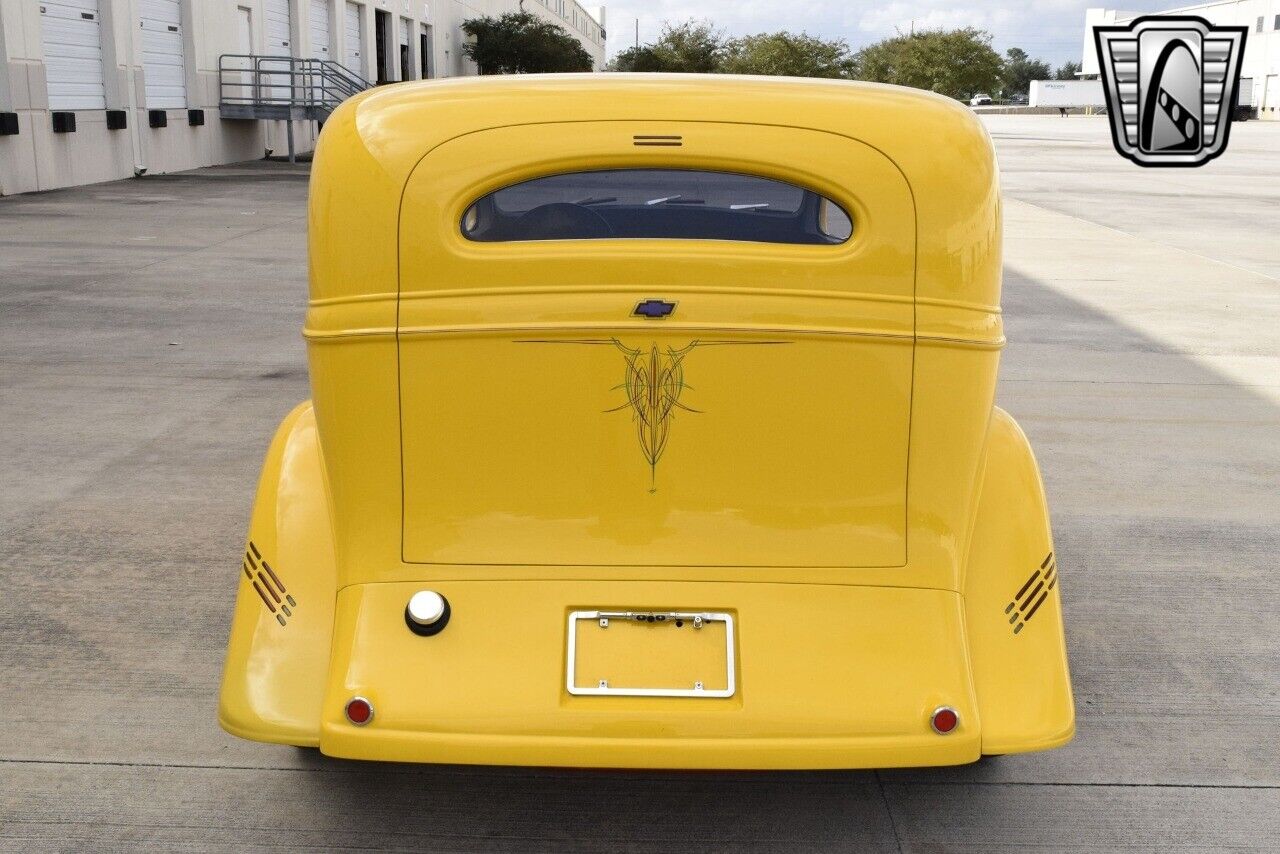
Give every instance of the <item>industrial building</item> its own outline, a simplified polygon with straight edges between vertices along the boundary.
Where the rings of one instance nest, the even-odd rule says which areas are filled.
[[[604,8],[590,10],[570,0],[171,0],[0,0],[0,196],[255,159],[271,154],[311,150],[321,121],[345,96],[378,83],[473,74],[476,68],[462,53],[467,37],[460,27],[466,19],[525,9],[561,26],[580,41],[600,70],[605,58]]]
[[[1259,119],[1280,120],[1280,6],[1280,0],[1225,0],[1171,9],[1156,13],[1134,13],[1098,8],[1086,9],[1081,77],[1095,77],[1100,73],[1093,27],[1124,25],[1143,15],[1182,15],[1197,16],[1216,26],[1243,26],[1247,28],[1238,97],[1239,105],[1253,108],[1252,115]]]

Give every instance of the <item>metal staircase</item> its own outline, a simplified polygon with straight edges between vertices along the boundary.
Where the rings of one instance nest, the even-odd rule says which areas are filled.
[[[373,84],[339,63],[329,60],[283,56],[224,54],[219,57],[219,108],[222,119],[265,120],[288,121],[289,162],[295,160],[292,121],[325,121],[337,106],[349,97],[370,88]]]

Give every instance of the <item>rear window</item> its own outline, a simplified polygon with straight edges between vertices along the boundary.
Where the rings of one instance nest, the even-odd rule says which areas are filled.
[[[777,180],[737,173],[668,169],[627,169],[569,173],[534,179],[497,190],[477,200],[465,211],[460,228],[467,239],[485,242],[628,238],[703,239],[822,245],[840,244],[849,239],[854,226],[847,212],[830,199],[807,189]]]

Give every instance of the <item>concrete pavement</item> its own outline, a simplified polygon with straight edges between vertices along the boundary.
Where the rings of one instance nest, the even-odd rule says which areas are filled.
[[[951,769],[852,773],[740,774],[392,766],[326,760],[310,752],[243,742],[220,732],[213,715],[240,549],[261,456],[279,419],[308,392],[300,329],[305,298],[304,173],[278,164],[251,164],[0,200],[0,710],[0,849],[233,850],[284,848],[482,850],[733,850],[822,849],[902,851],[1280,851],[1280,625],[1275,554],[1280,553],[1280,271],[1274,212],[1280,199],[1280,123],[1237,125],[1228,154],[1201,170],[1139,170],[1113,153],[1103,119],[997,116],[986,119],[1000,153],[1006,202],[1006,350],[999,399],[1025,427],[1040,458],[1053,512],[1079,717],[1078,739],[1065,749]]]

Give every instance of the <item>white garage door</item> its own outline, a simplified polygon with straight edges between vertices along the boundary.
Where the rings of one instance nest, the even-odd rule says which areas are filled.
[[[186,88],[180,7],[179,0],[138,0],[142,38],[142,57],[145,85],[146,107],[150,109],[177,109],[186,107]]]
[[[266,38],[265,52],[269,55],[285,56],[292,55],[291,42],[291,23],[290,4],[289,0],[265,0]]]
[[[362,54],[363,38],[363,19],[362,10],[359,4],[348,1],[345,5],[345,23],[343,64],[350,70],[364,77],[368,77]]]
[[[266,26],[265,53],[270,56],[292,56],[290,0],[265,0],[264,13]],[[268,84],[261,94],[265,97],[279,101],[286,101],[290,99],[292,79],[290,73],[291,67],[288,62],[263,61],[258,65],[261,70],[268,73],[264,78],[263,82]]]
[[[100,17],[97,0],[45,0],[40,4],[42,40],[50,110],[105,109],[105,100]]]
[[[1238,104],[1241,106],[1253,106],[1253,82],[1252,78],[1246,77],[1242,77],[1239,82],[1238,91]]]
[[[330,59],[330,16],[328,0],[311,0],[309,10],[309,30],[312,56],[321,59]]]

